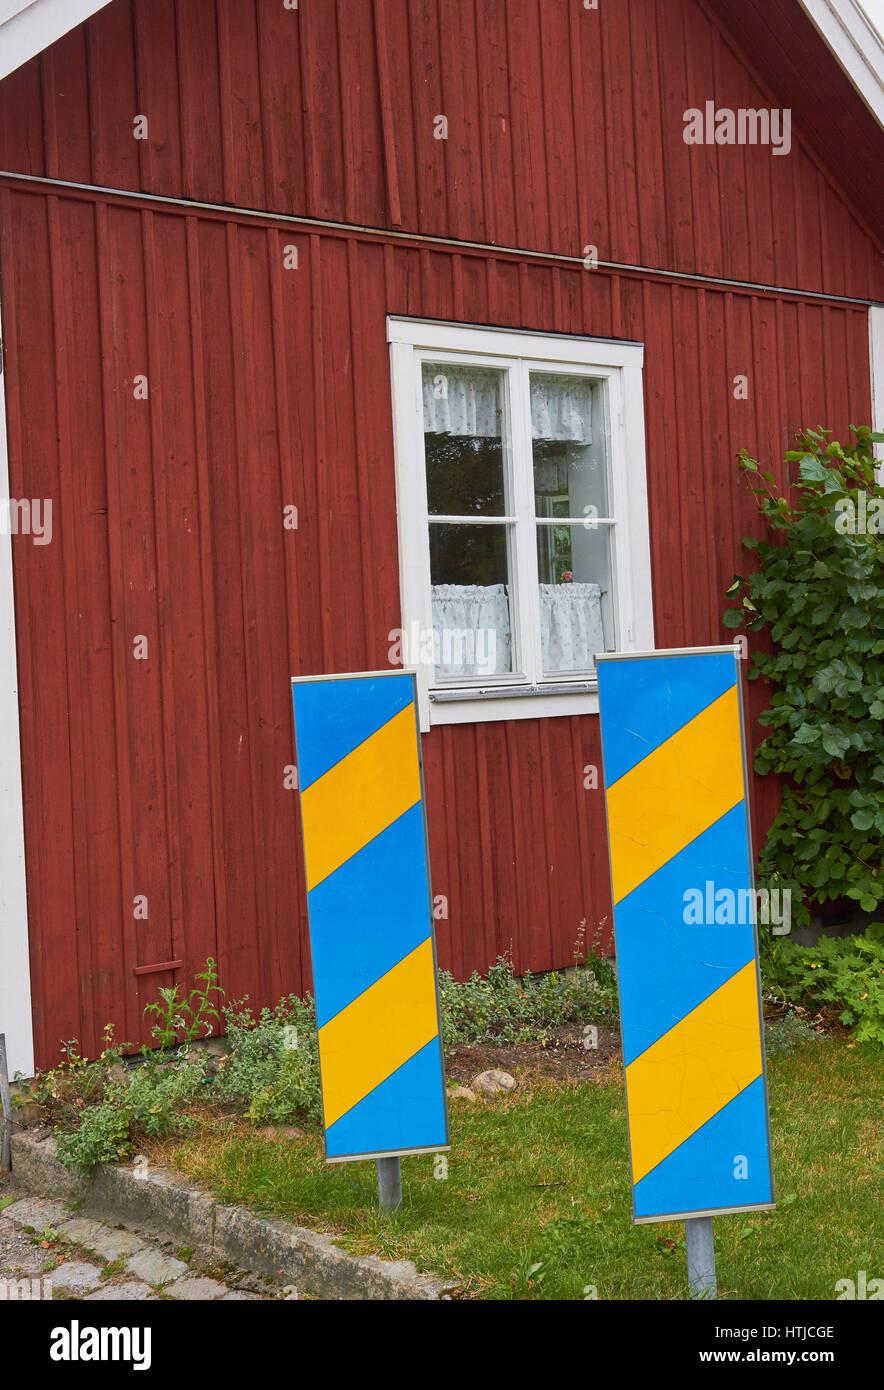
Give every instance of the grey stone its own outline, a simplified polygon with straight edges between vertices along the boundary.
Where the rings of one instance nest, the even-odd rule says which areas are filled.
[[[53,1138],[40,1139],[30,1134],[13,1132],[12,1141],[13,1167],[17,1184],[30,1191],[40,1193],[43,1198],[78,1199],[82,1202],[92,1189],[92,1179],[69,1171],[55,1159],[55,1142]],[[72,1213],[66,1210],[64,1219],[69,1219]]]
[[[332,1237],[294,1226],[276,1218],[261,1218],[242,1208],[221,1205],[216,1210],[215,1252],[235,1265],[271,1275],[282,1283],[294,1285],[302,1292],[326,1299],[357,1300],[436,1300],[444,1291],[444,1286],[431,1279],[419,1276],[411,1261],[388,1262],[374,1257],[352,1257],[337,1247]]]
[[[64,1290],[72,1292],[80,1292],[93,1290],[100,1285],[100,1270],[94,1265],[84,1262],[66,1262],[51,1272],[53,1291]]]
[[[211,1278],[205,1277],[182,1277],[164,1288],[164,1292],[174,1298],[186,1301],[205,1301],[218,1299],[228,1292],[227,1286]]]
[[[333,1237],[294,1226],[278,1218],[262,1218],[243,1208],[219,1205],[205,1192],[187,1185],[182,1177],[167,1170],[136,1175],[131,1167],[100,1165],[87,1180],[69,1173],[56,1159],[54,1140],[37,1141],[30,1134],[13,1134],[12,1147],[16,1179],[27,1190],[80,1199],[86,1209],[112,1223],[119,1221],[138,1227],[157,1228],[171,1240],[211,1254],[239,1269],[270,1275],[280,1284],[294,1286],[302,1295],[330,1299],[435,1300],[446,1297],[446,1285],[418,1273],[412,1263],[351,1256],[336,1246]],[[146,1283],[163,1283],[181,1276],[188,1267],[155,1252],[141,1251],[132,1256],[127,1266]],[[153,1279],[132,1266],[142,1257],[163,1262],[160,1275]]]
[[[56,1229],[63,1223],[71,1219],[71,1212],[58,1203],[43,1199],[24,1198],[5,1208],[0,1217],[7,1219],[17,1226],[29,1226],[40,1232],[49,1227]]]
[[[513,1091],[516,1087],[516,1081],[510,1074],[498,1069],[491,1069],[477,1075],[470,1083],[470,1089],[478,1095],[490,1096]]]
[[[133,1169],[112,1165],[102,1165],[95,1173],[95,1191],[89,1203],[94,1209],[112,1213],[130,1224],[155,1227],[172,1240],[197,1248],[210,1250],[212,1245],[215,1202],[210,1195],[191,1186],[178,1174],[170,1170]]]
[[[150,1286],[138,1280],[133,1280],[124,1283],[112,1284],[106,1284],[86,1297],[83,1301],[155,1301],[155,1295]]]
[[[224,1294],[219,1301],[261,1301],[260,1295],[242,1290],[234,1290]]]
[[[165,1255],[158,1250],[146,1248],[129,1257],[126,1263],[127,1270],[139,1278],[152,1285],[163,1284],[175,1279],[189,1269],[183,1261]]]
[[[88,1248],[109,1262],[113,1262],[121,1258],[135,1253],[144,1248],[144,1242],[136,1236],[126,1231],[118,1231],[103,1227],[104,1233],[87,1242]]]
[[[448,1095],[449,1099],[464,1099],[473,1102],[477,1102],[477,1097],[474,1091],[467,1087],[459,1086],[448,1091]]]
[[[81,1218],[76,1218],[65,1222],[57,1228],[68,1240],[94,1248],[94,1239],[109,1230],[104,1224],[98,1221]]]

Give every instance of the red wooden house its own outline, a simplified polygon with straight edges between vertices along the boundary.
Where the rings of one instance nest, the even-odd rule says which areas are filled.
[[[109,1020],[122,1038],[141,1040],[143,1004],[216,957],[227,993],[261,1004],[310,985],[289,689],[290,676],[383,669],[399,660],[418,666],[439,960],[461,976],[509,952],[519,973],[569,965],[581,923],[609,944],[610,906],[593,664],[598,649],[721,643],[725,588],[741,562],[740,537],[756,525],[733,462],[741,446],[777,465],[798,426],[882,422],[882,44],[851,0],[231,0],[6,0],[0,6],[0,260],[10,526],[0,538],[0,777],[2,784],[0,1019],[16,1067],[51,1064],[65,1038],[93,1053]],[[755,828],[770,819],[773,791],[754,788]]]

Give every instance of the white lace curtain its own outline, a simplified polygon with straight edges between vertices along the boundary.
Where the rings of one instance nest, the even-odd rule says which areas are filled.
[[[502,373],[497,370],[453,364],[425,364],[423,370],[424,432],[470,437],[501,438],[503,432],[501,391]],[[565,375],[531,375],[531,396],[532,437],[537,440],[562,441],[586,444],[591,442],[592,383],[586,379]]]
[[[431,364],[423,367],[424,432],[468,437],[501,438],[503,431],[500,392],[501,373],[494,370],[450,364]]]
[[[532,437],[536,440],[551,441],[567,441],[585,445],[592,442],[591,418],[593,384],[585,379],[567,375],[554,376],[548,375],[539,376],[531,375],[531,390]]]
[[[586,671],[592,667],[594,656],[605,649],[601,613],[601,590],[597,583],[570,583],[556,585],[540,584],[541,635],[544,674],[556,674],[569,671]]]
[[[442,680],[476,676],[488,676],[511,670],[511,629],[508,597],[503,583],[486,586],[440,584],[432,586],[432,615],[435,645],[436,678]]]
[[[435,643],[436,679],[446,681],[478,676],[489,676],[511,670],[512,637],[508,596],[504,585],[434,585],[432,589],[432,615]],[[591,668],[595,654],[604,650],[599,584],[574,582],[560,585],[540,584],[541,639],[544,674],[586,671]]]

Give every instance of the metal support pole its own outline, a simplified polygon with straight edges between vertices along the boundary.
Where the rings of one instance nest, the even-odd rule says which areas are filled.
[[[8,1069],[5,1034],[0,1032],[0,1107],[2,1107],[2,1142],[0,1146],[0,1172],[7,1173],[11,1171],[11,1152],[12,1112],[8,1073]]]
[[[380,1205],[386,1209],[392,1211],[398,1210],[402,1204],[401,1161],[399,1157],[377,1158],[378,1193]]]
[[[688,1278],[692,1299],[717,1299],[717,1288],[714,1245],[713,1224],[711,1216],[685,1219],[685,1228]]]

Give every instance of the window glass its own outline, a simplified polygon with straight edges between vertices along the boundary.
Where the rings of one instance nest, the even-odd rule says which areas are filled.
[[[596,518],[609,516],[602,383],[584,377],[531,372],[530,379],[532,438],[535,501],[537,517]]]
[[[611,526],[589,523],[537,525],[538,570],[540,598],[541,644],[544,675],[594,671],[596,653],[613,647],[613,614],[611,568]]]
[[[503,371],[448,364],[423,364],[423,390],[428,506],[431,515],[504,515],[503,400]]]
[[[425,363],[422,372],[425,458],[427,476],[435,682],[455,682],[513,671],[511,592],[514,542],[511,523],[491,524],[479,518],[506,516],[506,425],[504,407],[504,371],[476,366]],[[457,521],[433,519],[453,516]]]

